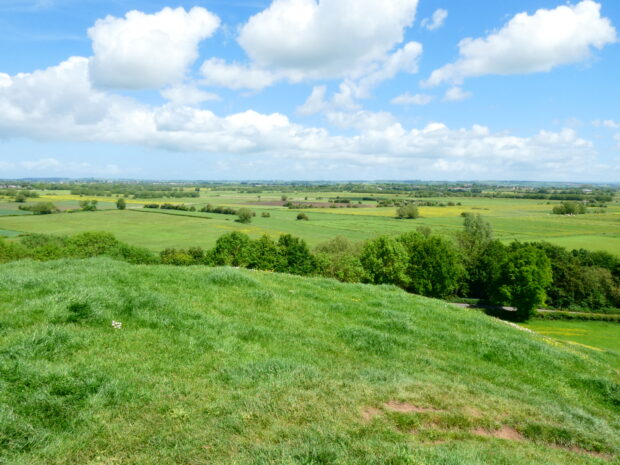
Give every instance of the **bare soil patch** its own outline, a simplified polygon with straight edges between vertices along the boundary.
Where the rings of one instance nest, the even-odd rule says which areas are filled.
[[[363,418],[366,422],[370,421],[374,418],[382,415],[382,411],[377,408],[371,407],[366,407],[364,408],[363,408],[361,413]]]

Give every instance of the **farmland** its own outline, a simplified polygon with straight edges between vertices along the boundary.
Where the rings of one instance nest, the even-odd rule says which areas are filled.
[[[222,190],[209,190],[202,188],[199,198],[152,199],[148,200],[127,199],[127,211],[116,211],[114,197],[70,195],[68,191],[40,191],[41,200],[52,202],[61,209],[77,208],[80,200],[98,199],[98,209],[104,211],[38,216],[31,215],[5,216],[12,211],[17,211],[15,204],[6,201],[0,205],[0,229],[17,233],[40,233],[69,234],[82,231],[99,230],[112,232],[121,240],[157,251],[167,247],[185,247],[192,246],[211,247],[223,232],[240,231],[255,237],[266,234],[272,237],[287,233],[303,238],[312,246],[339,235],[359,242],[382,234],[398,235],[425,225],[441,235],[450,236],[462,228],[461,212],[480,213],[492,225],[496,237],[505,242],[545,240],[567,248],[583,248],[591,250],[604,250],[620,256],[620,205],[617,200],[609,203],[604,212],[573,216],[551,215],[551,209],[557,202],[523,199],[460,197],[423,199],[437,203],[444,203],[448,200],[455,205],[420,207],[420,218],[413,220],[395,219],[395,207],[376,207],[376,202],[361,200],[365,194],[348,195],[371,208],[305,208],[301,210],[272,205],[280,202],[283,194],[292,202],[323,202],[341,196],[343,192],[288,192],[272,191],[253,194]],[[228,215],[154,210],[148,214],[142,207],[143,203],[182,203],[200,208],[208,203],[236,208],[247,206],[257,213],[251,224],[245,225],[236,223],[233,216]],[[298,210],[306,213],[311,220],[302,222],[296,220]],[[406,198],[402,195],[390,196],[383,194],[374,197]],[[260,217],[263,212],[269,213],[269,218]]]

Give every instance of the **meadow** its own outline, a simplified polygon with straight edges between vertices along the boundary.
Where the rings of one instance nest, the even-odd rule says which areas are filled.
[[[394,207],[376,208],[376,202],[362,200],[364,194],[350,194],[348,198],[359,198],[362,203],[373,208],[312,208],[300,210],[271,205],[281,200],[283,192],[275,191],[259,194],[246,194],[233,191],[213,191],[202,189],[200,198],[139,200],[129,199],[126,211],[115,211],[115,197],[96,197],[70,195],[68,191],[41,191],[41,200],[50,201],[61,208],[77,208],[80,200],[95,199],[99,201],[98,208],[105,211],[39,216],[0,216],[0,230],[22,233],[41,233],[70,234],[83,231],[98,230],[112,232],[121,240],[157,251],[167,247],[212,246],[223,232],[241,231],[255,238],[265,234],[275,238],[281,234],[289,233],[302,238],[313,246],[339,235],[361,241],[383,234],[396,235],[425,226],[440,234],[449,236],[462,229],[462,212],[479,213],[493,226],[495,236],[505,242],[545,240],[564,247],[607,251],[620,256],[620,205],[617,200],[609,204],[605,212],[573,216],[551,215],[551,209],[556,202],[520,199],[460,197],[425,199],[440,202],[450,201],[461,205],[438,207],[420,207],[421,217],[415,220],[396,220]],[[219,206],[247,207],[258,213],[250,225],[236,224],[234,216],[210,213],[206,214],[155,210],[150,215],[141,209],[143,203],[184,203],[199,208],[209,203]],[[326,192],[316,193],[286,193],[288,200],[324,202],[344,193]],[[306,212],[310,221],[296,221],[298,211]],[[396,198],[400,196],[383,194],[374,197]],[[12,206],[6,202],[0,205],[0,209]],[[261,218],[263,212],[269,213],[270,218]]]
[[[405,293],[397,287],[339,283],[333,280],[227,268],[132,265],[105,258],[43,262],[23,261],[0,265],[0,463],[10,465],[138,464],[335,465],[467,465],[594,464],[617,463],[620,446],[620,379],[602,351],[524,331],[476,311]]]

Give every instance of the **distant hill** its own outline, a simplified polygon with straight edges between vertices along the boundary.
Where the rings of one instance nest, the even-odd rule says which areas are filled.
[[[620,389],[617,372],[604,363],[596,351],[545,339],[479,313],[408,294],[395,287],[340,284],[334,281],[226,268],[142,266],[101,259],[42,262],[21,261],[0,266],[0,464],[248,464],[479,465],[584,464],[617,463],[620,446]]]

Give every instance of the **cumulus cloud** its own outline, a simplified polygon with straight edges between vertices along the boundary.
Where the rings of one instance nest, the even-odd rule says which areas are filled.
[[[286,70],[316,77],[340,77],[350,74],[352,70],[359,70],[376,60],[381,60],[397,44],[403,41],[404,29],[412,24],[415,16],[418,0],[387,0],[379,2],[372,0],[276,0],[267,9],[253,16],[241,29],[238,41],[250,58],[260,66]]]
[[[160,92],[163,98],[164,98],[173,104],[180,105],[197,105],[207,101],[222,100],[217,94],[206,92],[193,85],[188,85],[184,84],[171,87],[165,89]]]
[[[601,5],[593,0],[584,0],[575,5],[563,5],[551,10],[541,8],[532,15],[520,13],[513,17],[504,27],[483,38],[466,38],[459,43],[460,57],[456,62],[448,64],[434,71],[424,84],[433,86],[445,82],[458,84],[468,77],[492,74],[502,75],[546,72],[558,66],[584,61],[590,57],[592,49],[601,49],[606,45],[616,41],[616,32],[609,19],[601,16]]]
[[[408,92],[395,97],[390,102],[395,105],[426,105],[430,103],[434,100],[434,96],[426,94],[417,94],[413,95]]]
[[[444,96],[443,100],[447,102],[452,102],[465,100],[469,98],[473,95],[471,92],[465,91],[460,87],[456,86],[447,90]]]
[[[325,99],[327,90],[327,86],[315,86],[312,90],[311,94],[303,104],[297,108],[297,112],[302,115],[309,115],[318,113],[326,110],[329,106]]]
[[[6,172],[19,172],[26,170],[43,175],[57,174],[63,176],[119,176],[122,172],[119,166],[114,164],[109,164],[101,166],[96,165],[86,162],[62,162],[55,158],[43,158],[35,160],[27,160],[16,162],[0,162],[0,168]]]
[[[308,127],[294,122],[281,113],[262,114],[252,110],[220,117],[212,111],[178,103],[170,103],[159,106],[144,105],[133,99],[112,94],[93,86],[88,78],[88,58],[74,57],[54,67],[35,72],[0,76],[0,138],[21,137],[38,140],[85,141],[130,144],[147,148],[249,157],[263,160],[276,158],[294,163],[344,166],[393,168],[400,173],[440,172],[467,173],[458,167],[465,166],[483,173],[513,173],[530,170],[561,175],[568,173],[583,174],[583,166],[593,166],[596,155],[591,143],[579,137],[573,129],[565,129],[559,132],[541,132],[531,137],[520,137],[502,133],[493,133],[489,128],[474,125],[470,128],[452,129],[441,123],[433,123],[421,128],[405,129],[390,113],[361,111],[345,112],[329,111],[326,115],[332,124],[347,129],[347,135],[337,134],[320,127]],[[54,162],[44,161],[31,167],[44,166],[62,171]],[[315,91],[317,101],[321,100],[322,88]]]
[[[426,18],[421,21],[421,26],[431,31],[438,29],[443,26],[448,16],[448,11],[439,7],[432,15],[431,18]]]
[[[259,90],[263,89],[272,85],[280,79],[280,76],[267,70],[260,69],[252,65],[247,65],[235,63],[226,63],[225,60],[218,58],[212,58],[205,61],[201,67],[201,72],[204,78],[203,84],[212,86],[225,87],[236,90],[242,89]]]
[[[220,23],[219,18],[202,7],[195,7],[188,11],[182,8],[173,9],[168,7],[155,14],[148,14],[138,11],[130,11],[123,19],[111,16],[98,20],[88,33],[93,43],[94,55],[90,63],[90,75],[93,82],[99,87],[126,89],[157,89],[169,84],[177,83],[183,79],[187,69],[198,57],[198,44],[203,40],[213,35]]]
[[[593,122],[593,125],[597,127],[603,127],[611,129],[620,129],[620,122],[616,122],[612,120],[607,120],[599,121],[601,120],[597,120]],[[1,79],[0,81],[0,86],[1,84]]]

